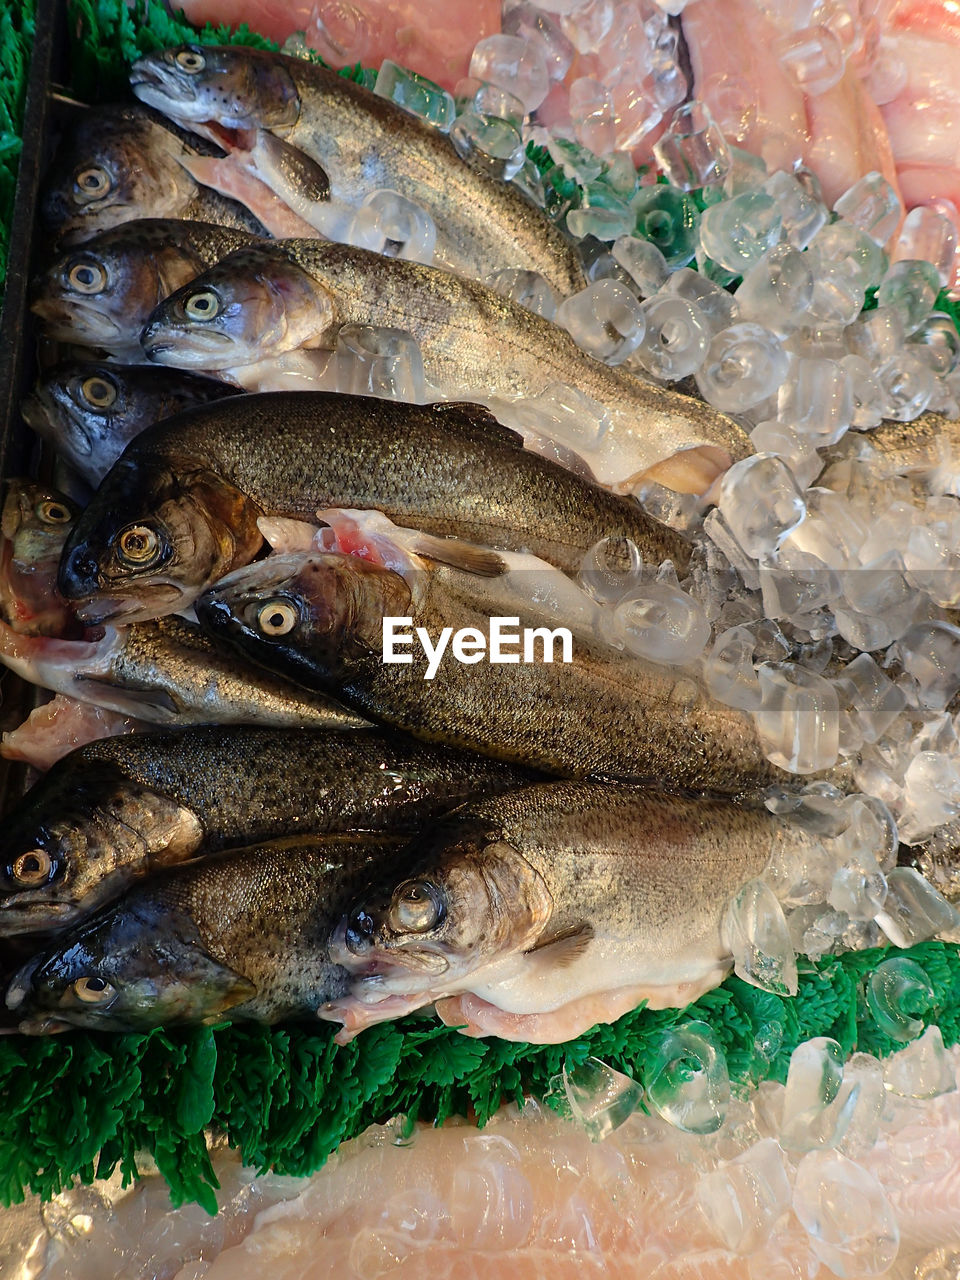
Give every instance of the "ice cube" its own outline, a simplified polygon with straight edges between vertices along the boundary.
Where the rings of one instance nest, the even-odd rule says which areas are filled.
[[[694,304],[682,298],[659,295],[648,299],[640,305],[646,320],[644,335],[637,349],[636,357],[644,368],[655,376],[667,380],[675,381],[694,373],[703,363],[711,336],[707,321]]]
[[[868,653],[861,653],[847,665],[834,682],[840,702],[841,749],[857,750],[861,744],[876,742],[903,710],[907,701],[901,689],[891,682]]]
[[[830,906],[845,913],[854,921],[872,921],[882,908],[888,892],[886,879],[873,855],[868,852],[862,852],[855,856],[849,856],[835,872],[827,900]]]
[[[884,1081],[887,1091],[902,1097],[921,1099],[933,1098],[958,1089],[955,1071],[945,1050],[939,1026],[930,1025],[921,1037],[887,1059],[884,1065]]]
[[[851,354],[841,358],[840,365],[847,373],[852,398],[851,427],[857,430],[864,430],[878,426],[882,421],[885,398],[881,390],[880,385],[871,367],[863,358]]]
[[[445,132],[449,130],[455,116],[454,102],[451,94],[427,77],[411,71],[389,60],[383,60],[373,88],[374,93],[392,102]]]
[[[641,579],[642,571],[642,561],[639,549],[632,540],[608,537],[594,544],[584,556],[578,575],[578,583],[592,598],[602,604],[612,605],[634,590]]]
[[[726,1249],[742,1254],[751,1254],[768,1239],[777,1221],[790,1204],[791,1192],[786,1158],[775,1139],[767,1138],[754,1144],[741,1154],[713,1172],[701,1176],[696,1189],[696,1197],[703,1215]]]
[[[835,953],[840,947],[843,934],[850,922],[845,914],[832,911],[819,914],[813,922],[804,932],[801,944],[801,950],[810,960],[816,960],[826,955]]]
[[[601,47],[613,28],[616,14],[614,0],[582,0],[578,3],[561,10],[561,23],[564,33],[579,53],[586,54],[596,52]],[[550,0],[550,8],[556,0]]]
[[[695,203],[687,194],[670,185],[657,184],[639,189],[633,200],[633,208],[637,218],[636,229],[638,234],[649,240],[659,248],[671,269],[683,267],[692,261],[697,250],[700,216]],[[618,146],[624,147],[624,143],[618,139]]]
[[[497,84],[521,100],[529,113],[537,109],[546,97],[551,84],[542,47],[518,36],[497,34],[485,38],[476,44],[471,58],[469,74],[473,77]]]
[[[863,290],[878,285],[887,267],[887,258],[881,246],[860,225],[848,220],[842,219],[826,224],[817,234],[809,246],[812,259],[811,265],[817,275],[833,265],[837,266]]]
[[[775,199],[781,216],[784,232],[790,245],[799,250],[806,248],[826,222],[828,215],[827,207],[803,186],[794,174],[779,170],[769,176],[763,184],[764,190]]]
[[[542,10],[548,6],[535,6],[526,0],[522,0],[504,12],[502,23],[503,34],[519,37],[540,51],[551,80],[557,82],[563,81],[572,62],[575,50],[558,23]]]
[[[601,82],[591,77],[579,77],[570,85],[569,98],[570,115],[576,137],[586,147],[599,155],[614,151],[616,143],[616,128],[613,97],[611,91]]]
[[[845,53],[837,35],[826,26],[814,26],[792,32],[788,35],[777,38],[773,43],[773,51],[783,68],[804,94],[814,97],[825,93],[839,83],[845,68]]]
[[[845,326],[851,324],[859,314],[865,302],[865,291],[863,285],[839,262],[827,262],[818,267],[811,263],[814,268],[814,282],[813,293],[808,310],[809,315],[816,320]]]
[[[773,891],[760,879],[753,879],[741,888],[728,905],[724,920],[724,935],[733,957],[735,973],[745,981],[762,989],[781,995],[796,995],[798,984],[796,958],[782,908]]]
[[[533,401],[543,420],[549,424],[549,435],[581,453],[587,453],[598,447],[610,425],[609,417],[604,407],[591,397],[577,388],[563,383],[551,383]]]
[[[755,637],[746,626],[734,626],[719,633],[709,654],[705,659],[703,672],[711,696],[727,705],[750,711],[758,709],[763,695],[753,665]]]
[[[888,894],[883,911],[877,915],[878,923],[895,946],[908,947],[941,934],[953,935],[960,926],[960,913],[913,867],[897,867],[888,872]]]
[[[535,271],[515,268],[503,268],[486,281],[495,291],[516,302],[527,309],[552,321],[555,317],[560,298],[558,294],[544,277]]]
[[[678,587],[666,581],[656,581],[643,584],[618,602],[606,633],[611,642],[636,656],[667,665],[685,666],[700,656],[709,638],[710,628],[702,609],[697,602]]]
[[[933,266],[940,286],[947,287],[952,283],[958,242],[957,226],[948,218],[934,209],[921,204],[909,212],[904,220],[895,246],[894,255],[895,259],[920,260]]]
[[[856,1159],[872,1149],[880,1136],[885,1100],[885,1091],[881,1064],[874,1056],[863,1053],[856,1053],[844,1064],[844,1083],[857,1091],[852,1114],[838,1147],[845,1156]]]
[[[390,257],[396,257],[429,265],[433,260],[437,234],[435,223],[429,214],[414,202],[391,190],[379,189],[365,197],[350,226],[347,237],[350,244]]]
[[[891,264],[880,283],[877,295],[878,306],[891,308],[897,311],[903,323],[905,333],[911,335],[929,318],[937,298],[940,286],[937,270],[931,263],[912,259],[903,259]]]
[[[792,1208],[810,1237],[813,1253],[837,1275],[845,1277],[863,1277],[880,1275],[892,1265],[899,1248],[899,1229],[894,1211],[876,1178],[861,1166],[836,1152],[810,1151],[801,1160],[797,1170]]]
[[[653,146],[654,156],[669,182],[681,190],[702,189],[722,182],[731,168],[730,152],[722,132],[709,109],[704,103],[695,99],[675,109],[668,128]]]
[[[788,244],[778,244],[746,273],[736,295],[741,314],[744,319],[757,322],[778,333],[785,334],[799,324],[813,297],[814,281],[805,256]]]
[[[782,228],[782,221],[777,201],[763,190],[753,190],[713,205],[704,211],[700,227],[700,244],[707,255],[723,267],[737,274],[743,274],[758,262],[779,240]]]
[[[816,1037],[800,1043],[791,1056],[783,1099],[779,1138],[780,1147],[792,1152],[805,1152],[838,1144],[852,1118],[857,1096],[851,1088],[843,1089],[843,1052],[838,1042],[828,1037]]]
[[[582,1062],[574,1064],[565,1063],[562,1072],[563,1087],[573,1118],[593,1141],[601,1141],[621,1125],[640,1107],[644,1091],[637,1082],[594,1057],[589,1057]]]
[[[785,537],[803,521],[806,511],[803,497],[790,472],[780,459],[772,455],[756,454],[732,465],[722,476],[718,509],[739,543],[748,554],[758,559],[775,551]]]
[[[705,400],[724,412],[739,413],[763,402],[778,391],[788,373],[791,358],[783,349],[775,335],[763,327],[750,322],[739,322],[717,333],[710,343],[704,363],[696,374],[697,385]]]
[[[829,681],[792,663],[762,664],[757,670],[763,698],[760,709],[753,715],[765,754],[771,762],[791,773],[813,773],[832,767],[836,762],[839,749],[839,710],[836,690]]]
[[[778,393],[778,419],[809,438],[817,448],[836,443],[850,426],[853,414],[853,398],[850,374],[834,360],[802,358],[792,363]]]
[[[868,977],[865,990],[868,1009],[883,1034],[893,1040],[905,1043],[918,1037],[923,1030],[922,1015],[935,1005],[935,995],[933,986],[925,970],[915,961],[903,956],[895,956],[880,963]]]
[[[867,234],[880,246],[884,245],[895,232],[903,214],[903,209],[897,194],[888,181],[877,171],[871,171],[861,178],[839,197],[833,207],[839,217]]]
[[[647,1100],[667,1122],[688,1133],[703,1134],[713,1133],[722,1126],[730,1100],[730,1081],[725,1057],[711,1027],[703,1022],[691,1021],[661,1032],[654,1061],[647,1078]]]
[[[942,377],[953,373],[960,361],[960,335],[950,316],[942,312],[934,312],[915,332],[910,339],[911,344],[916,344],[918,354],[925,358],[933,372]]]
[[[664,256],[656,246],[648,240],[632,235],[624,235],[615,241],[611,250],[613,258],[628,274],[636,284],[641,296],[647,298],[654,294],[664,285],[670,274]]]
[[[624,285],[612,280],[600,280],[562,302],[557,311],[556,322],[567,330],[578,344],[591,355],[613,365],[619,364],[636,349],[642,339],[645,326],[645,317],[638,300]]]
[[[631,212],[625,204],[619,209],[611,207],[584,205],[583,207],[569,210],[566,219],[567,230],[577,239],[591,235],[602,241],[611,242],[629,233],[635,223]]]
[[[526,113],[524,103],[499,85],[469,77],[458,81],[454,91],[454,101],[457,115],[467,112],[472,112],[484,117],[492,117],[506,121],[519,131],[522,127]]]
[[[802,491],[809,487],[822,470],[823,462],[812,443],[807,438],[803,438],[792,428],[774,420],[760,422],[750,433],[751,440],[757,453],[773,454],[779,457],[790,470],[798,487]]]
[[[353,394],[369,395],[411,403],[423,403],[425,386],[422,356],[416,339],[405,330],[351,324],[343,326],[338,330],[336,352],[343,389]]]
[[[739,309],[735,297],[727,291],[691,268],[684,267],[672,272],[660,287],[661,293],[686,299],[695,305],[705,318],[714,334],[732,325],[739,317]]]
[[[960,689],[960,628],[943,621],[931,621],[914,624],[899,638],[898,647],[903,668],[917,680],[920,705],[942,712]]]
[[[474,163],[494,176],[506,181],[518,174],[523,166],[525,156],[523,143],[516,127],[508,121],[469,110],[459,115],[451,125],[450,138],[457,151],[466,161]]]

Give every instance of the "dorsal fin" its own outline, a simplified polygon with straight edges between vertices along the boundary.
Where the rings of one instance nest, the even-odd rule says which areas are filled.
[[[482,405],[470,402],[439,402],[431,405],[431,411],[440,417],[441,424],[454,430],[464,431],[486,441],[495,441],[517,448],[523,448],[523,437],[516,431],[500,422],[490,410]]]

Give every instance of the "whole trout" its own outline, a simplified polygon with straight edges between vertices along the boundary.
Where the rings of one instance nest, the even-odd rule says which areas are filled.
[[[763,809],[745,809],[723,800],[693,800],[632,787],[559,782],[541,784],[464,806],[409,842],[392,879],[372,876],[369,889],[357,897],[334,935],[332,955],[355,974],[349,998],[326,1007],[322,1016],[344,1023],[343,1041],[363,1027],[434,1001],[443,1020],[472,1034],[545,1042],[569,1040],[597,1023],[612,1021],[645,1000],[654,1008],[686,1005],[721,981],[733,964],[723,919],[728,901],[746,881],[761,874],[774,852],[781,859],[811,840]]]
[[[30,960],[7,985],[6,1004],[19,1018],[22,1033],[49,1034],[76,1026],[108,1031],[139,1031],[155,1026],[234,1020],[273,1022],[285,1017],[312,1017],[320,1004],[345,994],[348,974],[329,957],[329,934],[364,878],[388,865],[398,843],[388,838],[368,835],[283,841],[222,853],[178,867],[164,868]]]
[[[306,687],[331,692],[368,718],[404,729],[425,741],[439,741],[564,776],[647,780],[735,794],[788,778],[766,759],[750,718],[711,699],[696,678],[618,652],[593,637],[593,603],[555,569],[529,558],[501,555],[503,573],[488,577],[413,558],[402,573],[350,555],[310,552],[275,555],[227,576],[196,601],[197,618],[217,641],[233,646],[243,657]],[[511,632],[540,628],[548,634],[564,623],[570,631],[570,662],[562,660],[562,645],[543,634],[536,638],[533,660],[460,661],[449,651],[432,670],[420,642],[408,643],[400,660],[385,663],[384,618],[400,619],[406,633],[423,627],[435,646],[445,628],[473,630],[490,637],[492,616],[509,621]]]
[[[412,262],[385,258],[365,250],[311,240],[284,240],[232,254],[160,304],[142,333],[142,347],[150,360],[183,368],[228,369],[301,348],[333,347],[343,325],[380,326],[408,331],[420,345],[425,376],[439,394],[458,399],[535,397],[554,383],[569,383],[593,398],[606,410],[611,423],[587,459],[600,482],[630,488],[645,475],[679,491],[702,493],[728,464],[753,452],[748,436],[733,420],[704,402],[647,382],[588,356],[567,331],[473,280]]]
[[[669,557],[682,569],[690,552],[681,537],[646,516],[633,500],[621,498],[522,448],[520,439],[479,406],[447,404],[420,406],[331,393],[281,392],[231,398],[148,429],[129,445],[71,531],[61,566],[59,585],[67,599],[86,602],[79,611],[86,619],[147,618],[184,607],[209,583],[253,559],[265,545],[256,519],[265,514],[314,522],[319,506],[381,509],[395,521],[442,537],[449,535],[499,547],[528,550],[570,572],[578,568],[586,551],[601,538],[633,539],[646,562],[658,564]]]
[[[573,245],[521,191],[463,162],[446,136],[387,100],[312,62],[260,50],[192,45],[148,55],[133,65],[130,82],[137,97],[184,125],[206,135],[228,149],[242,152],[254,144],[260,131],[268,131],[315,161],[326,172],[331,200],[356,208],[375,190],[390,189],[424,207],[437,225],[437,258],[446,268],[484,279],[504,267],[536,270],[565,296],[583,287],[585,282]],[[303,217],[311,217],[280,172],[272,189]]]
[[[79,748],[57,763],[6,818],[0,849],[0,934],[61,928],[116,896],[132,882],[162,866],[217,851],[286,836],[360,831],[407,832],[472,796],[507,790],[527,780],[521,770],[463,753],[423,744],[397,734],[211,726],[104,738]]]

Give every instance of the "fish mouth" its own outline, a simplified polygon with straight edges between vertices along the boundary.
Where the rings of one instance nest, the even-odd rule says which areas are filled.
[[[19,901],[20,895],[16,895],[0,904],[0,938],[25,933],[42,932],[59,928],[73,919],[78,910],[78,904],[65,899],[48,899],[41,901]]]
[[[172,582],[162,581],[138,586],[135,594],[122,596],[94,595],[78,604],[73,612],[87,626],[97,626],[108,623],[118,623],[124,625],[135,622],[149,621],[174,611],[190,602],[188,595],[181,587]]]
[[[96,304],[71,297],[46,298],[41,296],[34,299],[30,305],[31,311],[43,320],[48,329],[48,336],[61,341],[92,343],[106,346],[118,340],[126,340],[120,324],[109,314],[96,308]]]
[[[9,982],[3,999],[8,1010],[14,1011],[20,1008],[26,1001],[31,991],[32,977],[41,964],[41,956],[37,955],[32,958],[16,972]]]
[[[57,1034],[73,1029],[73,1024],[63,1019],[50,1015],[38,1015],[38,1016],[21,1020],[17,1028],[19,1034],[35,1036]]]
[[[218,359],[222,356],[228,357],[222,367],[226,367],[237,362],[232,351],[234,340],[228,335],[211,330],[191,329],[184,331],[173,330],[167,331],[158,325],[156,332],[158,336],[154,337],[146,329],[141,336],[140,344],[147,359],[156,364],[171,364],[211,369],[210,358]]]

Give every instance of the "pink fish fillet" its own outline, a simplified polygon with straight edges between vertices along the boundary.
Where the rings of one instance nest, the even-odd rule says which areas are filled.
[[[18,728],[4,733],[0,742],[0,753],[4,758],[26,762],[42,772],[49,769],[56,761],[78,747],[101,738],[133,732],[149,727],[143,721],[62,695],[56,695],[53,699],[34,709]]]
[[[342,0],[262,0],[255,5],[246,0],[183,0],[177,4],[193,24],[224,23],[233,27],[245,22],[255,30],[281,43],[294,32],[303,31],[307,41],[331,66],[340,67],[357,63],[376,70],[385,58],[425,75],[452,91],[457,81],[468,74],[471,52],[480,40],[500,31],[500,0],[358,0],[357,4]]]

